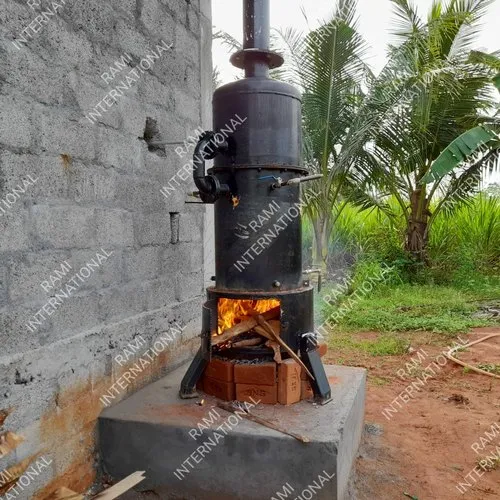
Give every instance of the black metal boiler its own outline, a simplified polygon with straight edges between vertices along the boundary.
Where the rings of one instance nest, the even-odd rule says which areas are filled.
[[[311,383],[316,397],[323,402],[330,400],[330,386],[318,353],[313,316],[313,288],[304,277],[302,266],[302,241],[300,208],[300,190],[302,182],[313,179],[301,165],[301,95],[292,85],[269,78],[269,70],[283,65],[283,57],[269,50],[270,26],[269,0],[244,0],[244,48],[231,57],[232,65],[245,70],[245,78],[226,85],[216,90],[213,97],[213,132],[204,133],[195,149],[193,177],[202,202],[215,204],[215,251],[216,265],[215,286],[207,289],[207,300],[203,308],[202,345],[181,383],[180,396],[184,398],[197,397],[196,384],[213,354],[212,339],[217,332],[219,299],[250,300],[275,299],[280,303],[281,339],[300,357],[314,377]],[[266,223],[271,207],[277,207],[273,222]],[[214,158],[214,166],[206,174],[204,162]],[[238,126],[230,126],[237,120]]]

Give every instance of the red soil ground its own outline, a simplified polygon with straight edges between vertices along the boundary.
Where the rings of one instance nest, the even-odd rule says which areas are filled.
[[[421,500],[443,500],[454,499],[487,500],[500,499],[500,460],[496,469],[488,472],[477,469],[478,473],[465,478],[477,465],[482,457],[495,455],[496,446],[500,447],[500,432],[486,445],[479,455],[470,446],[475,443],[488,431],[492,434],[492,425],[497,424],[500,428],[500,379],[464,371],[463,367],[441,357],[437,361],[444,367],[434,368],[436,374],[425,382],[407,403],[401,402],[401,408],[388,419],[381,413],[407,386],[422,379],[425,368],[436,360],[446,345],[429,345],[437,337],[419,332],[412,340],[413,353],[402,356],[373,357],[355,352],[348,354],[342,353],[343,364],[368,368],[368,381],[366,411],[366,430],[356,467],[355,500],[392,500],[410,498]],[[473,364],[500,364],[500,336],[459,353],[459,359]],[[421,348],[427,355],[412,372],[403,379],[397,375],[398,370],[405,369]],[[491,333],[500,333],[500,328],[482,328],[460,338],[471,341]],[[337,363],[335,353],[328,352],[325,363]],[[457,483],[471,483],[463,494],[457,489]],[[376,338],[376,334],[359,334],[364,338]]]

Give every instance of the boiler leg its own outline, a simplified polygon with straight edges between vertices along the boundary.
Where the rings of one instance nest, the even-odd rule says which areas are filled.
[[[197,353],[183,379],[181,383],[181,387],[179,393],[180,398],[185,399],[195,398],[199,396],[196,390],[196,385],[202,375],[208,362],[205,358],[201,348],[200,348]]]

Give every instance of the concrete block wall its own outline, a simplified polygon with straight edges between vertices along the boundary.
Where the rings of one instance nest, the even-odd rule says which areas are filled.
[[[210,232],[203,227],[210,216],[201,205],[185,204],[186,194],[195,188],[189,179],[167,198],[159,192],[190,158],[190,153],[182,158],[174,151],[199,127],[211,129],[210,104],[212,90],[210,0],[0,0],[0,426],[0,434],[11,431],[26,439],[10,453],[0,459],[0,499],[4,499],[5,471],[31,467],[41,456],[47,463],[36,477],[18,483],[16,497],[41,499],[62,485],[80,493],[99,483],[99,460],[95,422],[104,405],[100,397],[166,332],[174,333],[174,340],[115,398],[116,402],[184,362],[197,348],[204,284],[213,263]],[[171,48],[162,52],[123,94],[112,101],[94,122],[86,117],[107,94],[162,43]],[[73,281],[73,289],[66,298],[53,299],[81,269],[96,261],[96,253],[107,255],[87,278]],[[128,62],[110,83],[100,77],[125,56]],[[114,359],[128,347],[144,341],[125,365]],[[170,213],[179,213],[179,241],[172,244]]]

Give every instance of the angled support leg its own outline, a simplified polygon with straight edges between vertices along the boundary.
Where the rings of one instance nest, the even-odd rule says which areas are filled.
[[[198,397],[198,393],[196,391],[196,384],[203,374],[208,361],[205,356],[201,347],[192,362],[182,381],[179,393],[180,398],[185,399],[189,399]]]
[[[202,323],[201,346],[190,365],[181,383],[179,394],[181,399],[187,399],[199,397],[196,388],[196,383],[200,380],[207,365],[211,359],[211,339],[212,331],[216,331],[217,323],[217,301],[208,301],[203,305],[202,316]]]
[[[326,375],[323,364],[317,350],[317,343],[314,334],[307,334],[302,336],[301,343],[301,358],[309,370],[314,375],[315,380],[311,380],[311,384],[316,398],[323,404],[325,404],[331,401],[331,391],[330,384]]]

